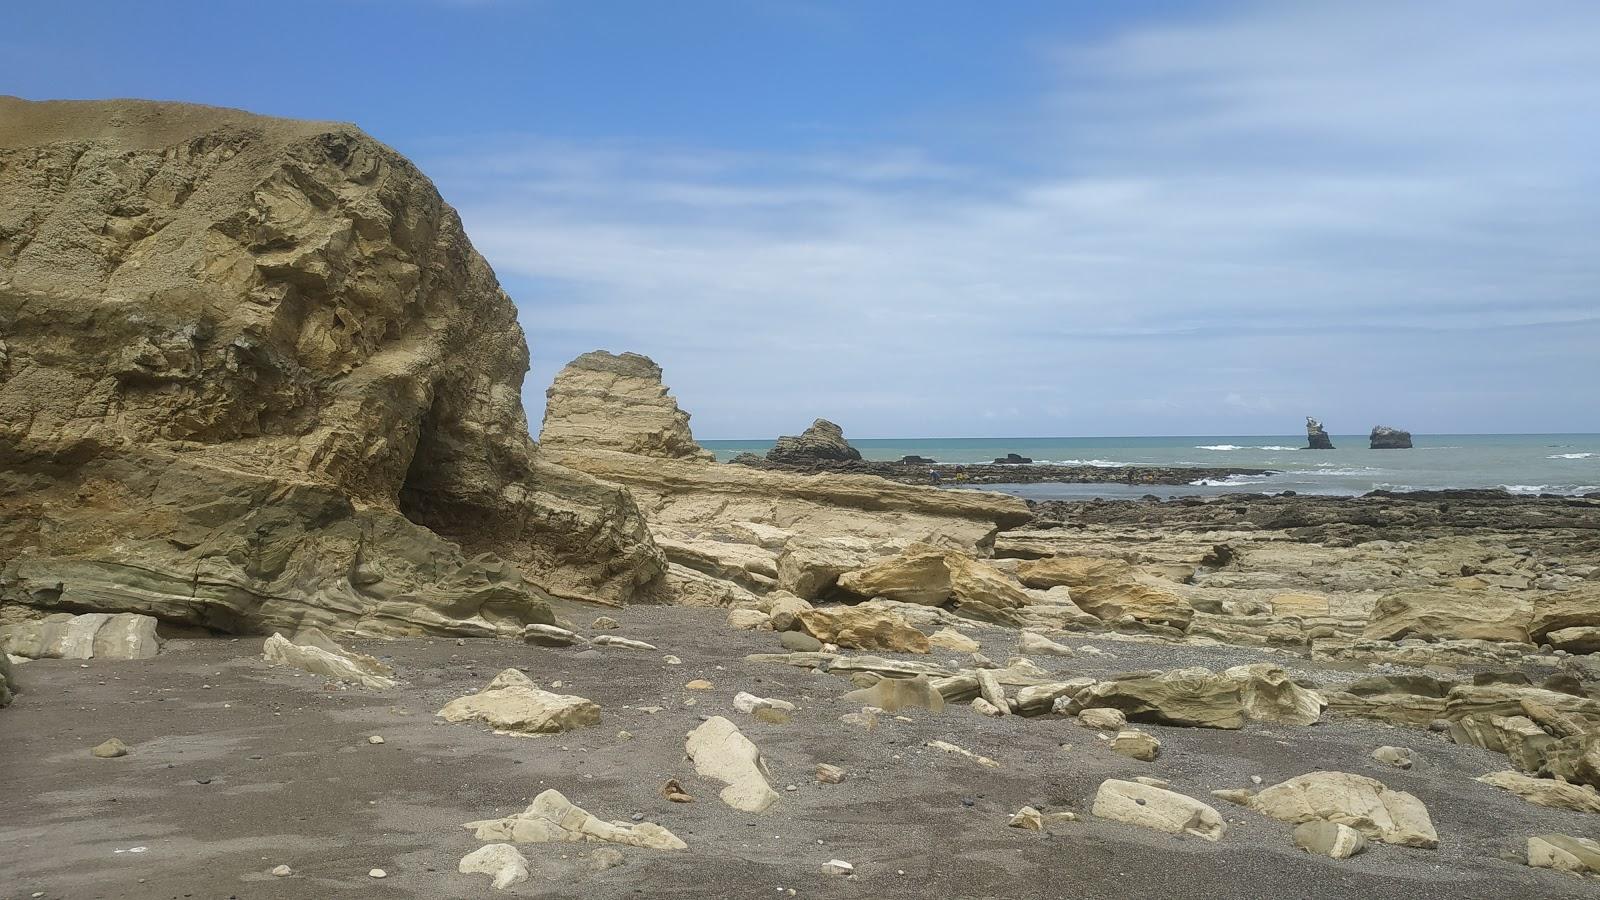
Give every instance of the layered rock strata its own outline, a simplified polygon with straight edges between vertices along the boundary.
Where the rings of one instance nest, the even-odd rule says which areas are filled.
[[[34,103],[0,98],[0,603],[47,611],[132,612],[229,631],[260,631],[311,624],[341,632],[494,634],[549,620],[547,594],[622,603],[660,578],[666,568],[626,490],[544,461],[528,436],[519,392],[529,357],[513,306],[431,183],[408,160],[349,125],[264,118],[233,110],[135,101]]]

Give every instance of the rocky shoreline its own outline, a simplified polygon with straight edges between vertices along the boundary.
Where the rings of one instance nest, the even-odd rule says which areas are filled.
[[[779,462],[744,453],[727,464],[798,474],[839,474],[870,475],[905,484],[932,486],[1043,483],[1047,482],[1146,485],[1187,485],[1203,480],[1219,480],[1234,476],[1255,476],[1275,474],[1273,470],[1246,467],[1070,466],[1023,463],[947,464],[930,461],[913,462],[862,460],[847,461],[825,460],[808,460],[804,462]]]

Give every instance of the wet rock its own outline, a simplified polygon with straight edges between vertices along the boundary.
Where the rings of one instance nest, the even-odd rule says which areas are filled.
[[[1335,449],[1330,437],[1319,420],[1312,417],[1306,417],[1307,445],[1306,449],[1315,450],[1330,450]]]
[[[686,743],[686,753],[694,763],[698,774],[720,781],[727,785],[719,795],[724,803],[732,808],[747,812],[763,812],[778,801],[778,794],[772,790],[766,779],[766,769],[759,750],[728,719],[719,716],[709,719],[689,734]]]
[[[1384,425],[1377,425],[1372,430],[1369,437],[1369,449],[1412,449],[1412,436],[1408,431]]]
[[[522,812],[506,818],[466,823],[463,827],[473,831],[477,839],[485,841],[507,841],[515,843],[605,842],[665,850],[683,850],[687,846],[671,832],[657,824],[646,822],[628,823],[603,821],[572,803],[556,789],[548,789],[537,795],[531,805]]]
[[[1212,807],[1184,795],[1131,781],[1111,779],[1102,783],[1093,800],[1092,813],[1098,817],[1139,826],[1170,834],[1189,834],[1211,841],[1219,841],[1226,834],[1226,823]]]
[[[481,874],[490,876],[492,887],[497,890],[503,890],[529,879],[528,861],[515,847],[507,843],[490,843],[464,856],[458,864],[458,873],[463,874]]]

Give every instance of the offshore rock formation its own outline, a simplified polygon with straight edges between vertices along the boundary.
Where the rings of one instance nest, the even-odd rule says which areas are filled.
[[[783,470],[711,463],[698,456],[666,458],[615,449],[627,443],[645,447],[651,443],[597,429],[584,447],[562,440],[574,430],[564,419],[572,403],[553,403],[541,436],[541,451],[560,463],[627,487],[648,520],[651,532],[671,565],[660,596],[675,603],[754,607],[779,588],[808,601],[832,592],[840,575],[919,543],[984,553],[998,530],[1027,522],[1032,515],[1023,501],[997,494],[912,487],[865,475],[805,475]],[[582,406],[585,422],[632,421],[627,410],[637,397],[666,397],[657,366],[641,356],[630,370],[655,382],[630,381],[627,396],[591,395],[596,404]],[[593,364],[590,353],[556,376],[558,386],[582,382]],[[832,442],[819,438],[831,429],[846,450],[835,425],[820,421],[808,431],[810,447]],[[618,407],[615,419],[606,411]],[[552,390],[553,401],[564,392]]]
[[[316,625],[335,632],[495,634],[550,620],[547,593],[621,603],[658,578],[665,566],[626,490],[543,461],[528,436],[519,394],[528,354],[513,306],[433,186],[410,162],[351,126],[265,118],[234,110],[138,101],[32,103],[0,98],[0,565],[0,602],[41,610],[135,612],[233,632]]]
[[[859,452],[848,444],[843,435],[842,428],[833,422],[819,418],[799,436],[780,436],[766,455],[766,459],[772,462],[796,464],[824,461],[858,461],[862,458]]]
[[[1321,422],[1313,417],[1306,417],[1307,449],[1320,450],[1328,450],[1335,449],[1330,437],[1325,430]]]
[[[633,353],[614,354],[595,350],[578,357],[562,369],[547,392],[547,405],[540,440],[545,447],[569,449],[605,449],[647,456],[677,459],[712,460],[715,455],[697,445],[689,428],[690,414],[681,410],[662,382],[662,369],[649,358]]]
[[[1378,425],[1372,429],[1369,440],[1371,449],[1409,449],[1413,448],[1411,432],[1384,425]]]

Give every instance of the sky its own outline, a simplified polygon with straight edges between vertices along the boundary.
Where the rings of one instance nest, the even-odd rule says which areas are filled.
[[[354,122],[416,161],[435,181],[517,303],[533,359],[524,394],[536,430],[545,388],[563,363],[588,350],[636,351],[655,358],[701,439],[774,437],[826,416],[855,437],[1295,434],[1312,414],[1338,435],[1389,422],[1419,432],[1600,432],[1600,4],[1589,2],[956,2],[376,0],[252,3],[16,3],[0,29],[1,91],[33,99],[145,96],[240,107],[267,114]]]

